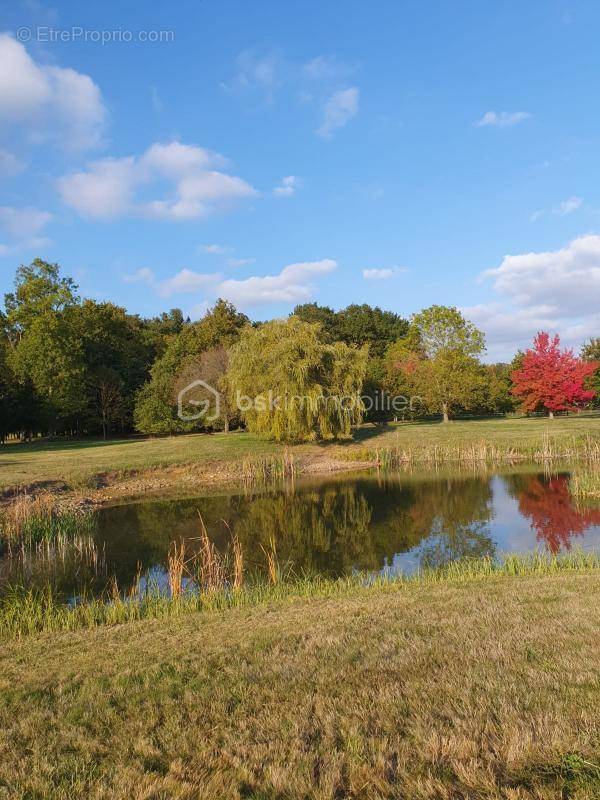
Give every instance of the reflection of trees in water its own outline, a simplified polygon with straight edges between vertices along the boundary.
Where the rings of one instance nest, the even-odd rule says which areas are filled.
[[[537,540],[544,543],[553,554],[563,549],[571,549],[573,537],[581,535],[592,525],[600,525],[600,510],[589,508],[577,508],[570,494],[567,475],[547,477],[540,475],[514,475],[504,477],[509,492],[518,500],[520,513],[530,520],[531,527],[535,530]]]
[[[422,509],[433,516],[429,529],[430,534],[420,547],[419,561],[422,568],[433,568],[441,566],[451,561],[488,556],[493,556],[495,552],[495,545],[490,535],[489,524],[492,514],[492,496],[491,483],[488,478],[472,478],[432,482],[429,486],[430,490],[427,494],[427,500]],[[422,508],[420,503],[416,508]]]
[[[409,482],[395,477],[379,480],[369,478],[298,487],[295,491],[199,498],[194,500],[158,501],[104,511],[102,526],[107,542],[107,563],[114,563],[120,585],[132,580],[138,560],[144,569],[156,563],[165,563],[170,541],[185,537],[190,551],[195,548],[194,538],[198,536],[198,511],[202,516],[210,535],[221,550],[226,550],[230,540],[229,528],[240,538],[247,568],[262,568],[265,563],[264,550],[274,538],[280,563],[290,563],[296,572],[321,573],[331,575],[349,574],[353,569],[377,571],[396,554],[413,549],[427,538],[422,557],[428,564],[441,563],[450,559],[489,553],[494,548],[484,529],[490,514],[490,488],[488,479],[461,479]]]

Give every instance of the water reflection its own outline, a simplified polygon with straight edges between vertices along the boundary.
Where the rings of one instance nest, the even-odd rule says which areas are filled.
[[[569,475],[563,474],[549,477],[516,475],[507,476],[505,480],[511,494],[517,499],[519,510],[523,517],[530,520],[531,527],[536,533],[536,540],[545,545],[550,552],[555,553],[570,549],[575,537],[581,537],[591,526],[600,526],[600,509],[578,507],[569,493]]]
[[[105,557],[106,573],[97,576],[66,570],[50,577],[67,594],[80,592],[83,579],[94,592],[103,589],[107,574],[114,575],[122,591],[131,588],[139,569],[161,583],[171,541],[184,539],[190,555],[199,545],[199,513],[219,550],[227,549],[232,531],[241,541],[247,571],[265,570],[265,551],[274,540],[280,565],[292,564],[295,572],[339,576],[358,570],[390,572],[436,566],[465,557],[495,556],[504,551],[533,551],[542,547],[554,553],[570,548],[574,540],[591,545],[600,544],[600,509],[579,508],[569,495],[567,474],[549,476],[531,473],[445,477],[403,474],[365,474],[358,477],[338,477],[300,482],[272,491],[138,502],[103,510],[100,514],[97,537]]]

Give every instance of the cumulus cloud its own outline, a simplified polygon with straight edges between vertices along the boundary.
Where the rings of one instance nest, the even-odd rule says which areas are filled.
[[[312,295],[314,290],[311,281],[316,277],[327,274],[337,267],[337,262],[331,259],[324,259],[320,261],[294,263],[283,268],[277,275],[265,276],[255,276],[242,280],[229,279],[222,282],[219,286],[219,293],[232,302],[244,307],[264,303],[280,302],[285,303],[294,303],[309,299]]]
[[[331,138],[334,132],[338,129],[345,126],[351,118],[357,114],[359,106],[359,90],[356,86],[334,92],[325,103],[323,123],[317,131],[317,135],[323,138],[327,139]]]
[[[577,349],[586,338],[596,334],[600,327],[600,311],[597,300],[600,295],[600,235],[587,235],[575,239],[559,250],[505,256],[499,267],[486,271],[483,276],[493,280],[493,288],[504,299],[465,308],[462,312],[486,331],[489,344],[489,357],[510,358],[516,349],[526,347],[539,330],[558,331],[565,343]]]
[[[488,270],[484,275],[493,279],[495,290],[509,297],[521,306],[549,308],[559,316],[576,316],[595,311],[598,307],[598,299],[600,295],[600,235],[586,235],[573,240],[565,247],[556,251],[534,252],[518,255],[506,255],[498,268]]]
[[[98,146],[102,143],[107,116],[107,112],[99,88],[90,77],[72,69],[38,63],[30,56],[24,46],[8,34],[4,33],[0,35],[0,114],[5,126],[22,130],[30,141],[36,142],[50,139],[61,143],[70,149],[81,150]]]
[[[362,272],[363,277],[368,280],[384,280],[389,278],[396,274],[406,272],[406,269],[397,267],[391,268],[381,268],[363,269]]]
[[[314,280],[331,272],[337,267],[337,262],[331,259],[324,259],[319,261],[294,263],[286,266],[277,275],[253,276],[246,279],[224,279],[220,273],[206,274],[183,269],[171,278],[161,280],[157,279],[153,271],[147,268],[140,268],[135,273],[123,276],[124,281],[130,283],[138,282],[147,284],[159,294],[166,297],[176,294],[193,294],[202,289],[208,291],[212,297],[223,297],[241,307],[272,303],[295,303],[312,298],[314,291]]]
[[[179,294],[191,294],[216,284],[222,277],[220,273],[206,274],[184,268],[170,278],[162,280],[157,279],[154,273],[151,269],[144,267],[131,274],[127,274],[122,277],[125,283],[144,283],[151,287],[162,297],[168,297]]]
[[[300,180],[297,176],[291,175],[283,178],[278,186],[273,189],[273,194],[276,196],[292,196],[296,191],[300,185]]]
[[[93,219],[109,220],[125,216],[142,216],[173,221],[203,218],[210,213],[227,207],[241,199],[257,196],[256,190],[241,178],[219,171],[228,164],[222,156],[200,147],[174,141],[166,144],[156,143],[138,157],[106,158],[93,162],[84,170],[68,174],[59,179],[58,188],[63,201],[81,215]],[[165,197],[147,199],[147,193],[161,181],[166,181],[170,190]],[[142,188],[146,193],[141,196]]]
[[[501,111],[503,112],[487,111],[480,119],[476,121],[475,126],[480,127],[492,126],[499,127],[511,127],[524,121],[531,118],[532,114],[524,111],[512,112]]]

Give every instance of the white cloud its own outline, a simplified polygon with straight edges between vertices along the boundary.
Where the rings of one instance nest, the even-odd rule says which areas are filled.
[[[128,283],[146,283],[164,298],[176,294],[193,294],[202,289],[207,290],[213,297],[224,297],[242,308],[263,303],[294,303],[311,298],[314,291],[313,280],[329,273],[337,267],[337,262],[331,259],[324,259],[319,261],[294,263],[284,267],[277,275],[261,276],[253,276],[243,280],[226,279],[219,273],[199,273],[185,268],[168,279],[159,280],[149,268],[140,268],[135,273],[123,276],[123,280]]]
[[[135,273],[122,275],[122,280],[126,283],[145,283],[153,287],[155,287],[158,283],[153,272],[150,268],[144,267],[138,269]]]
[[[47,247],[51,244],[51,240],[41,235],[45,226],[53,219],[51,214],[33,207],[16,208],[8,206],[0,207],[0,229],[9,241],[5,243],[0,243],[0,256],[10,255],[24,249],[35,249]]]
[[[58,188],[64,202],[85,217],[107,220],[125,216],[143,216],[174,221],[201,218],[214,211],[225,208],[240,199],[257,196],[256,190],[240,178],[222,172],[214,168],[226,166],[227,161],[221,156],[203,148],[174,141],[167,144],[154,144],[139,157],[106,158],[93,162],[84,170],[66,175],[59,179]],[[166,197],[149,200],[139,196],[140,189],[150,187],[160,181],[168,181],[171,190]]]
[[[510,297],[521,306],[544,306],[560,317],[575,316],[596,311],[600,294],[600,236],[588,235],[577,238],[560,250],[516,255],[507,255],[498,268],[486,271],[485,275],[494,279],[494,288],[500,293]]]
[[[6,206],[0,208],[0,228],[10,237],[17,240],[27,239],[38,235],[52,218],[51,214],[33,207],[18,208]]]
[[[222,277],[220,273],[200,273],[184,268],[170,278],[162,280],[157,279],[153,271],[146,267],[142,267],[132,274],[123,274],[123,282],[128,283],[144,283],[151,287],[162,297],[170,297],[177,294],[191,294],[216,284]]]
[[[503,112],[488,111],[474,124],[478,127],[490,126],[501,127],[510,127],[531,118],[532,115],[528,112],[523,111],[515,112],[511,112],[501,111]]]
[[[535,222],[544,216],[549,213],[560,216],[566,216],[571,214],[578,210],[583,204],[582,198],[576,196],[572,196],[555,206],[549,211],[542,209],[537,210],[531,214],[530,219],[531,222]]]
[[[555,251],[535,252],[505,256],[498,268],[487,270],[483,277],[493,278],[495,291],[505,299],[462,309],[465,315],[485,330],[490,344],[488,356],[510,358],[517,349],[528,346],[539,329],[559,333],[565,344],[578,348],[586,338],[596,334],[600,328],[600,312],[598,302],[600,295],[600,235],[586,235],[573,240],[565,247]]]
[[[389,278],[396,274],[402,273],[408,271],[404,268],[395,267],[391,268],[381,268],[363,269],[362,272],[363,277],[368,280],[384,280]]]
[[[282,67],[279,57],[273,53],[261,55],[252,50],[245,50],[238,55],[236,61],[237,73],[231,83],[222,83],[220,87],[229,92],[257,91],[263,94],[266,102],[272,102],[276,91],[282,83],[280,75]]]
[[[307,79],[313,81],[329,81],[342,79],[349,76],[356,71],[356,67],[350,64],[341,61],[332,55],[327,56],[321,55],[312,59],[304,64],[301,71],[303,76]]]
[[[242,307],[265,303],[279,302],[284,303],[293,303],[309,299],[313,294],[314,289],[311,283],[313,278],[327,274],[337,267],[337,262],[331,259],[324,259],[320,261],[295,263],[283,268],[279,274],[270,276],[255,276],[242,280],[228,279],[219,284],[218,291],[221,296]]]
[[[187,269],[183,269],[171,278],[160,282],[158,286],[159,294],[165,297],[169,297],[174,294],[190,294],[214,284],[221,277],[219,273],[210,274],[200,273]]]
[[[90,77],[69,68],[40,64],[32,59],[23,45],[7,34],[0,34],[0,112],[4,125],[21,129],[30,141],[37,142],[48,140],[59,142],[69,149],[80,150],[98,146],[102,143],[107,114],[99,88]]]
[[[202,245],[200,248],[201,251],[208,254],[219,255],[223,255],[228,253],[232,251],[231,247],[215,244],[210,244],[208,245]]]
[[[583,201],[580,197],[576,196],[572,196],[566,200],[562,202],[556,207],[555,212],[561,216],[565,216],[570,214],[577,210],[581,207]]]
[[[330,139],[334,131],[346,125],[349,120],[357,114],[359,105],[359,90],[356,86],[347,89],[336,91],[325,103],[323,123],[317,131],[317,134],[323,138]]]
[[[276,196],[290,196],[294,194],[299,187],[301,183],[300,179],[296,176],[291,175],[283,178],[278,186],[273,189],[273,194]]]
[[[256,258],[227,258],[227,265],[231,267],[240,267],[248,265],[255,262]]]

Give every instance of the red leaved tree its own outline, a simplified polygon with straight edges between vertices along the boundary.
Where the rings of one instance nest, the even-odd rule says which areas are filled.
[[[512,372],[511,378],[513,382],[512,393],[520,398],[522,409],[527,412],[547,409],[551,419],[555,411],[568,410],[581,407],[593,399],[595,392],[585,388],[585,381],[598,367],[597,363],[582,360],[574,355],[572,350],[560,350],[560,336],[556,335],[551,339],[548,333],[540,331],[534,340],[533,349],[526,350],[521,367]]]

